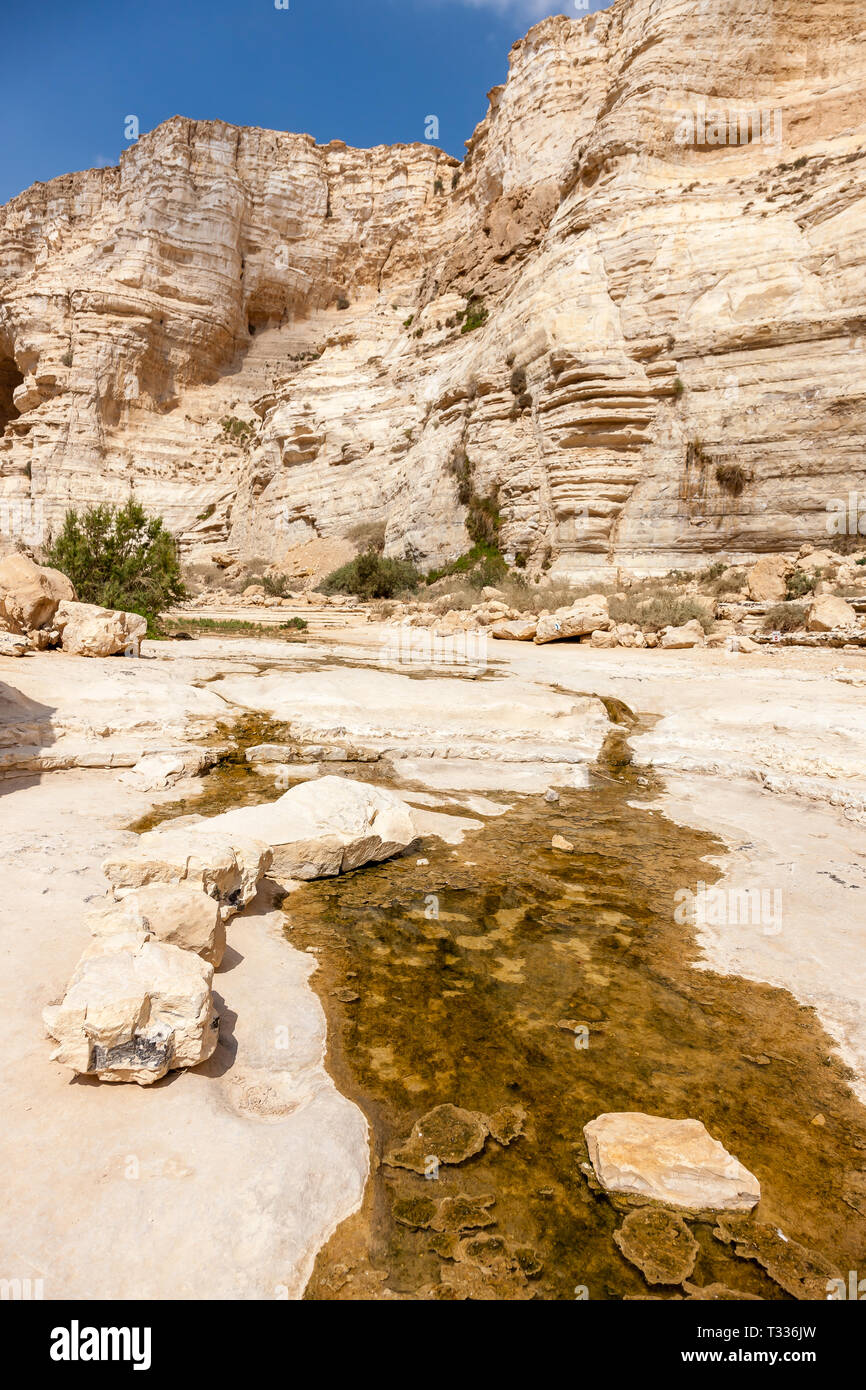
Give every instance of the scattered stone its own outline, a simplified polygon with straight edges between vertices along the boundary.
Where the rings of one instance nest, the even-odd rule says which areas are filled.
[[[534,640],[536,644],[540,644],[577,637],[589,636],[597,630],[610,630],[614,624],[609,614],[607,599],[601,594],[589,596],[580,600],[565,612],[539,618]]]
[[[74,586],[62,573],[52,568],[39,566],[23,553],[5,556],[0,562],[0,617],[6,620],[14,631],[21,633],[50,626],[60,605],[64,600],[75,600]]]
[[[545,794],[544,799],[548,804],[558,804],[560,800],[559,793],[552,789],[548,789]]]
[[[348,988],[341,987],[332,991],[332,996],[341,1002],[347,1004],[356,1002],[360,999],[360,995]]]
[[[138,614],[106,609],[97,605],[63,601],[57,608],[53,623],[60,632],[63,651],[69,654],[91,657],[105,657],[127,652],[138,657],[141,643],[147,632],[147,620]]]
[[[0,656],[14,657],[18,658],[23,657],[31,650],[31,644],[26,636],[0,630]]]
[[[468,1111],[450,1104],[441,1104],[416,1121],[408,1138],[399,1148],[386,1153],[383,1161],[390,1166],[401,1167],[424,1174],[432,1158],[443,1164],[459,1164],[483,1150],[490,1131],[486,1116],[478,1112]]]
[[[183,883],[153,883],[130,893],[119,901],[111,903],[86,917],[85,924],[95,936],[107,936],[130,930],[143,930],[163,943],[196,953],[217,969],[221,964],[226,946],[225,926],[219,904],[215,899],[199,889]]]
[[[827,1299],[829,1282],[841,1278],[839,1271],[823,1257],[787,1237],[776,1227],[741,1218],[727,1216],[720,1219],[713,1231],[714,1236],[723,1243],[733,1245],[733,1253],[741,1258],[755,1261],[762,1266],[773,1281],[798,1300],[822,1301]]]
[[[553,849],[566,853],[572,853],[574,850],[574,844],[558,834],[553,836],[551,843]]]
[[[214,822],[204,820],[180,829],[158,829],[141,834],[136,845],[103,863],[103,871],[118,895],[124,890],[139,889],[153,883],[184,883],[198,888],[218,901],[225,918],[242,909],[255,895],[258,883],[272,864],[272,852],[267,844],[237,834],[217,833],[210,828]]]
[[[712,1138],[700,1121],[693,1119],[674,1120],[635,1112],[605,1113],[583,1127],[590,1158],[597,1179],[606,1191],[643,1197],[666,1205],[694,1211],[712,1210],[731,1211],[749,1210],[760,1200],[760,1186],[756,1178],[717,1141]]]
[[[679,1215],[661,1209],[645,1208],[630,1213],[613,1236],[614,1242],[625,1257],[641,1271],[649,1284],[681,1284],[693,1271],[700,1248],[687,1225]]]
[[[697,619],[691,619],[684,625],[677,627],[666,627],[659,633],[659,644],[662,649],[669,650],[687,649],[705,645],[705,634],[702,626]]]
[[[750,598],[757,601],[776,603],[785,600],[787,591],[787,574],[791,564],[786,557],[779,555],[768,555],[759,560],[748,572],[747,583]]]
[[[201,822],[192,829],[203,837],[217,833],[233,838],[240,835],[272,846],[274,873],[284,878],[305,880],[338,875],[371,862],[379,862],[402,852],[419,838],[409,806],[396,794],[379,786],[328,775],[290,788],[283,796],[269,803],[232,810]]]
[[[495,622],[490,629],[492,637],[499,640],[531,641],[536,637],[537,627],[537,620],[513,620]]]
[[[520,1106],[506,1106],[498,1109],[486,1118],[490,1136],[498,1143],[503,1146],[507,1146],[524,1133],[524,1127],[527,1116],[526,1111]]]
[[[51,1057],[77,1074],[94,1076],[106,1081],[150,1085],[171,1070],[193,1067],[207,1059],[217,1046],[219,1019],[214,1015],[211,988],[213,967],[193,953],[155,941],[144,932],[131,931],[96,940],[80,959],[61,1003],[43,1010],[47,1032],[59,1043]]]
[[[843,599],[832,595],[822,595],[815,598],[808,611],[806,625],[808,632],[828,632],[838,628],[852,627],[857,626],[858,618],[855,609]]]

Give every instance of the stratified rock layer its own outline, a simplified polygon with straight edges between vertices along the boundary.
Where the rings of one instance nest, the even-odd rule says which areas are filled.
[[[357,150],[292,134],[174,118],[126,149],[117,168],[90,170],[31,187],[0,211],[0,497],[9,526],[38,537],[70,504],[136,496],[166,517],[195,561],[285,560],[305,542],[340,541],[360,522],[387,523],[387,551],[434,563],[468,548],[454,460],[480,498],[498,489],[505,548],[565,573],[614,564],[690,565],[711,550],[743,557],[828,535],[828,509],[864,489],[865,41],[855,0],[824,0],[818,37],[808,0],[621,0],[582,20],[551,16],[513,47],[507,84],[496,88],[462,165],[427,144]]]

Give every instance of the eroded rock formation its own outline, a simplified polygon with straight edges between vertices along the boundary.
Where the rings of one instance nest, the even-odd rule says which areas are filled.
[[[819,23],[807,0],[623,0],[580,20],[547,18],[512,49],[508,83],[495,89],[462,165],[425,144],[362,151],[290,134],[175,118],[138,140],[113,168],[81,172],[30,188],[0,211],[0,498],[8,526],[52,527],[70,503],[136,496],[165,515],[193,560],[280,559],[305,540],[346,537],[359,522],[387,523],[387,550],[433,564],[467,549],[465,493],[498,494],[505,550],[566,573],[607,564],[686,567],[716,550],[737,559],[827,536],[827,504],[865,487],[863,385],[866,366],[864,148],[866,49],[856,0],[824,0]]]

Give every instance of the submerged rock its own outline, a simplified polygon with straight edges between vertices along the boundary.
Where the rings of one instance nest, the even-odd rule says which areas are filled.
[[[713,1139],[700,1121],[693,1119],[674,1120],[635,1112],[605,1113],[583,1127],[592,1166],[600,1185],[610,1192],[642,1197],[670,1206],[691,1210],[748,1211],[761,1199],[759,1181],[717,1141]]]
[[[771,1225],[733,1217],[719,1219],[713,1233],[719,1241],[733,1246],[733,1253],[738,1257],[754,1261],[763,1267],[771,1279],[796,1299],[810,1301],[827,1300],[833,1281],[840,1279],[840,1271],[822,1256],[810,1250],[784,1235],[779,1229]]]
[[[700,1247],[683,1219],[674,1213],[654,1208],[645,1208],[630,1213],[613,1236],[614,1242],[624,1256],[641,1271],[649,1284],[680,1284],[692,1273]]]
[[[419,836],[409,807],[399,796],[381,787],[330,775],[292,788],[274,802],[229,811],[191,827],[202,836],[218,833],[251,837],[272,846],[274,871],[282,877],[305,880],[334,876],[369,863],[388,859],[409,847]]]
[[[387,1152],[383,1161],[390,1166],[406,1168],[419,1173],[428,1172],[431,1161],[443,1164],[459,1164],[482,1151],[489,1136],[505,1147],[522,1134],[526,1113],[521,1107],[502,1107],[490,1115],[467,1110],[447,1103],[436,1107],[416,1121],[409,1136],[399,1148]]]
[[[61,1003],[43,1010],[46,1031],[59,1043],[51,1057],[79,1074],[94,1076],[106,1081],[150,1085],[171,1070],[196,1066],[212,1055],[218,1040],[219,1019],[214,1015],[211,988],[213,967],[195,954],[156,941],[143,932],[131,931],[96,940],[81,957]]]

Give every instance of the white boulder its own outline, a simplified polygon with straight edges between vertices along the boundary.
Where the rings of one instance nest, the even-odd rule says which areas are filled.
[[[76,1073],[110,1081],[150,1085],[171,1070],[197,1066],[213,1053],[218,1039],[219,1021],[214,1013],[211,989],[213,967],[197,955],[153,940],[144,932],[130,931],[97,940],[80,959],[61,1003],[45,1009],[42,1015],[48,1032],[58,1045],[51,1057]]]
[[[857,612],[843,598],[831,595],[819,595],[811,604],[807,617],[807,630],[811,632],[827,632],[837,628],[856,627],[858,623]]]
[[[214,829],[215,820],[206,820],[178,829],[158,829],[144,833],[128,851],[121,851],[103,864],[103,871],[119,896],[124,890],[139,889],[153,883],[187,884],[200,890],[217,900],[225,918],[240,910],[255,896],[257,885],[271,865],[272,855],[268,845],[245,835],[224,833]]]
[[[17,552],[0,560],[0,615],[19,633],[43,627],[51,623],[61,602],[75,599],[74,585],[63,574],[53,568],[39,566],[27,556]]]
[[[219,903],[206,893],[185,883],[152,883],[125,896],[88,915],[84,923],[95,936],[110,936],[128,930],[143,930],[159,941],[198,954],[216,969],[221,964],[226,946],[225,926]]]
[[[659,635],[659,646],[664,649],[671,650],[691,648],[706,645],[706,640],[704,630],[700,622],[696,619],[692,619],[681,626],[670,626],[663,629]]]
[[[65,601],[59,604],[54,619],[54,625],[61,633],[62,649],[69,654],[93,657],[105,657],[128,651],[133,655],[139,655],[141,641],[147,632],[147,620],[139,615],[123,611],[106,609],[97,605]]]
[[[710,1134],[698,1119],[670,1119],[634,1112],[604,1113],[583,1127],[589,1155],[597,1180],[609,1192],[646,1197],[662,1204],[697,1211],[749,1211],[760,1200],[760,1185],[757,1179]]]
[[[229,811],[191,826],[192,835],[205,837],[216,832],[232,837],[248,835],[273,847],[273,871],[282,877],[305,880],[333,876],[371,862],[379,862],[405,850],[419,836],[410,809],[400,797],[387,789],[330,775],[293,787],[274,802]]]
[[[539,618],[534,640],[537,644],[577,637],[589,636],[599,630],[610,630],[614,624],[609,614],[607,600],[602,594],[595,594],[579,600],[568,610]]]

